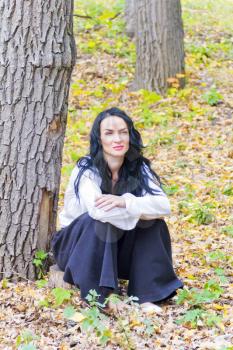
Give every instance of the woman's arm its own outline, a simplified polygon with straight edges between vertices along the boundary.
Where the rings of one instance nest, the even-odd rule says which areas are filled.
[[[67,190],[65,194],[64,201],[64,208],[67,215],[74,218],[79,215],[74,216],[80,211],[80,206],[85,207],[88,213],[93,219],[98,220],[104,222],[108,222],[117,227],[124,230],[129,230],[133,229],[136,225],[139,219],[139,215],[132,215],[124,208],[114,208],[108,211],[96,207],[95,202],[96,198],[100,197],[102,194],[100,187],[94,177],[92,171],[85,171],[80,180],[79,186],[79,190],[80,204],[77,198],[74,189],[74,183],[78,173],[79,169],[76,167],[72,172]]]
[[[142,197],[137,197],[130,193],[126,193],[122,195],[124,196],[126,203],[126,209],[128,213],[132,215],[136,215],[140,217],[140,219],[148,220],[162,217],[163,216],[168,216],[171,214],[170,203],[166,195],[155,195],[147,194]]]
[[[138,216],[142,219],[147,220],[158,218],[165,216],[169,216],[171,213],[170,203],[168,198],[160,186],[155,183],[152,179],[153,175],[150,173],[149,168],[145,165],[145,171],[149,178],[149,186],[157,192],[153,195],[146,192],[142,197],[137,197],[130,193],[123,194],[126,204],[126,209],[129,214],[133,215]]]

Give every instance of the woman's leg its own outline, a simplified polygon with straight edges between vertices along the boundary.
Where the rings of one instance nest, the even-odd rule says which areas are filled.
[[[140,304],[146,302],[153,302],[163,300],[174,294],[176,289],[183,287],[183,283],[178,279],[173,269],[172,262],[172,253],[170,236],[166,222],[162,219],[145,221],[140,220],[133,232],[128,232],[124,238],[119,243],[121,246],[119,252],[119,278],[129,278],[128,291],[128,295],[138,296]]]
[[[98,301],[103,302],[105,298],[111,291],[118,292],[117,267],[117,242],[122,235],[124,231],[121,230],[108,223],[103,223],[93,219],[86,212],[73,221],[69,226],[64,228],[52,237],[52,247],[55,259],[58,265],[64,272],[64,281],[79,286],[81,293],[81,297],[85,298],[90,289],[95,289],[101,296]]]

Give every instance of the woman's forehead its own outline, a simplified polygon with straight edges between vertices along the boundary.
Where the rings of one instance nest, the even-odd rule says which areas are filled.
[[[121,118],[117,116],[111,116],[107,117],[101,121],[100,127],[102,130],[109,129],[113,130],[117,130],[125,128],[127,128],[127,125],[125,121]]]

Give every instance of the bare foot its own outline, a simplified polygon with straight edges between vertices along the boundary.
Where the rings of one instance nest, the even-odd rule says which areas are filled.
[[[119,300],[116,301],[118,302],[114,302],[110,300],[109,300],[107,304],[107,308],[112,312],[115,313],[119,313],[125,310],[129,310],[130,308],[130,306],[125,303],[119,299]]]
[[[158,314],[162,314],[163,313],[163,309],[157,305],[151,302],[146,302],[141,304],[140,303],[141,310],[145,313],[150,314],[154,314],[154,313]]]

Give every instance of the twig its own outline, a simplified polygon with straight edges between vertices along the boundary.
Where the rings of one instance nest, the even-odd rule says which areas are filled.
[[[75,17],[77,17],[85,19],[94,19],[94,18],[88,15],[74,14],[72,15]],[[113,17],[109,18],[109,21],[111,21],[120,16],[121,14],[121,12],[117,12],[119,13],[116,13]]]
[[[77,17],[87,19],[92,19],[94,18],[88,15],[87,15],[73,14],[74,17]]]
[[[121,13],[120,11],[119,13],[118,13],[111,18],[109,18],[109,20],[113,20],[122,14]]]

